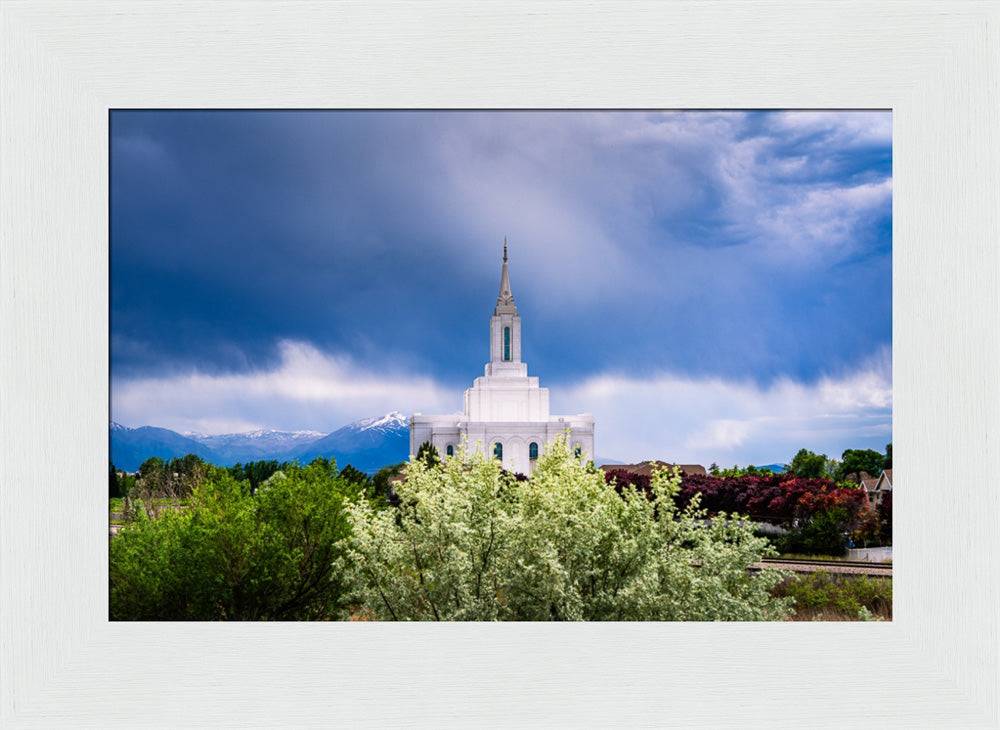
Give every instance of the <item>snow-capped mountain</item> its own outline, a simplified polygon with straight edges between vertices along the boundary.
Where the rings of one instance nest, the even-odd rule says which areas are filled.
[[[154,427],[128,428],[114,422],[109,423],[111,460],[119,470],[134,471],[149,457],[157,456],[166,460],[193,453],[218,466],[230,466],[238,462],[269,460],[285,461],[295,459],[305,464],[318,456],[333,457],[340,467],[350,464],[363,471],[373,472],[383,466],[405,461],[409,453],[409,419],[396,410],[384,415],[366,418],[347,425],[329,434],[315,431],[283,431],[264,429],[244,433],[215,435],[195,433],[181,433]]]
[[[334,432],[305,446],[292,454],[304,463],[317,456],[334,457],[340,467],[350,464],[356,468],[368,472],[374,471],[383,466],[405,461],[409,454],[409,420],[396,410],[383,416],[363,419],[343,427]]]
[[[111,460],[119,470],[136,471],[148,457],[157,456],[166,460],[192,453],[217,466],[230,466],[236,463],[267,460],[287,461],[295,459],[304,464],[319,456],[333,457],[341,468],[349,464],[365,472],[372,473],[382,467],[407,460],[409,453],[409,419],[397,410],[386,414],[358,420],[326,435],[316,431],[283,431],[264,429],[243,433],[215,435],[195,433],[181,433],[154,427],[129,428],[113,422],[109,424]],[[619,464],[624,462],[598,458],[597,464]]]
[[[401,413],[396,410],[382,416],[359,420],[343,428],[359,431],[375,430],[385,432],[395,432],[402,428],[408,428],[409,423],[409,419]]]
[[[219,456],[208,446],[188,437],[167,429],[149,426],[130,428],[111,421],[110,426],[110,461],[119,469],[127,471],[136,471],[147,458],[155,456],[165,459],[177,458],[192,453],[211,463],[220,463]]]
[[[249,432],[214,435],[194,433],[181,434],[206,446],[216,453],[225,461],[241,462],[272,459],[273,455],[295,450],[324,436],[322,432],[306,430],[289,432],[270,429],[262,429]]]

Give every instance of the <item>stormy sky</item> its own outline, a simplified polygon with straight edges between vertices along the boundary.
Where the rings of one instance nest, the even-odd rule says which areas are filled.
[[[838,457],[845,448],[883,448],[891,439],[891,315],[892,127],[890,111],[692,112],[154,111],[113,111],[110,118],[111,218],[111,419],[128,426],[155,425],[182,431],[225,433],[264,428],[324,431],[388,411],[445,413],[461,411],[462,395],[488,359],[489,319],[498,293],[503,242],[507,237],[511,283],[523,326],[522,359],[550,392],[553,413],[594,413],[597,456],[627,461],[650,458],[719,465],[788,462],[801,446]]]

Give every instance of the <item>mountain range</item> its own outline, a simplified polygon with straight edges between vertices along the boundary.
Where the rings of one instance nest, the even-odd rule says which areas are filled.
[[[347,425],[329,434],[313,431],[294,431],[260,430],[244,433],[216,435],[193,433],[180,433],[163,428],[148,426],[130,428],[110,422],[110,459],[117,469],[135,472],[146,459],[155,456],[166,460],[194,454],[217,466],[230,466],[236,463],[265,460],[287,461],[295,459],[304,464],[319,456],[333,457],[341,468],[349,464],[362,471],[372,473],[382,467],[407,460],[409,453],[409,419],[395,411],[382,416],[364,419]]]
[[[149,426],[131,428],[110,422],[110,458],[116,469],[133,472],[138,470],[144,460],[154,456],[167,460],[193,454],[217,466],[231,466],[237,463],[273,460],[281,462],[296,459],[304,465],[319,456],[333,457],[340,469],[349,464],[362,471],[371,474],[384,466],[406,461],[409,456],[409,419],[396,410],[384,415],[359,420],[327,434],[315,431],[295,431],[259,430],[243,433],[215,435],[195,433],[180,433],[164,428]],[[613,459],[597,457],[597,466],[624,463]],[[770,465],[776,472],[782,465]]]

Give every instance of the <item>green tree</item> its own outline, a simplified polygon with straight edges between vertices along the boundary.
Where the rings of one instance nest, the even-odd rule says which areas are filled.
[[[430,468],[440,464],[440,457],[438,451],[435,446],[428,441],[424,441],[419,447],[416,457],[418,460],[422,461]]]
[[[816,454],[802,447],[797,453],[790,464],[787,467],[787,471],[800,478],[821,478],[826,477],[827,458],[825,454]]]
[[[886,445],[886,453],[882,468],[887,470],[892,468],[892,444],[891,442]]]
[[[366,474],[349,464],[340,471],[340,476],[345,482],[356,484],[362,487],[367,487],[371,480]]]
[[[840,556],[846,553],[846,536],[849,525],[849,516],[846,510],[838,507],[825,510],[814,516],[809,522],[782,536],[779,540],[781,552],[788,553],[822,554]]]
[[[302,467],[293,464],[273,474],[253,495],[225,469],[210,468],[204,480],[193,489],[189,505],[184,510],[171,510],[152,520],[141,511],[136,522],[110,542],[109,609],[112,620],[294,620],[338,617],[343,611],[343,581],[333,566],[342,550],[339,543],[350,533],[344,504],[351,489],[320,463]]]
[[[878,476],[883,466],[884,458],[879,452],[869,449],[865,450],[847,449],[843,453],[841,462],[837,469],[835,476],[838,481],[845,481],[851,476],[856,483],[860,483],[860,474],[863,470],[871,476]]]
[[[263,460],[259,461],[249,462],[245,465],[239,463],[227,468],[235,480],[247,482],[251,494],[255,492],[263,482],[280,469],[288,466],[287,462],[280,465],[276,460]]]
[[[769,570],[750,577],[747,568],[770,551],[765,540],[753,536],[747,523],[720,515],[709,523],[695,507],[679,513],[672,501],[680,480],[663,470],[652,476],[651,498],[628,488],[621,497],[599,474],[580,464],[561,439],[539,459],[533,475],[523,482],[504,472],[496,460],[461,450],[452,460],[431,467],[416,457],[406,466],[406,481],[397,486],[401,500],[398,509],[375,511],[364,499],[348,505],[354,530],[349,550],[338,564],[351,576],[363,616],[389,620],[758,620],[785,616],[788,602],[771,598],[770,589],[781,576]]]

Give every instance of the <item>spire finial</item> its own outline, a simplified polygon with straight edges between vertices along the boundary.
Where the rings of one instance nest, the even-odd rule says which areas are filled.
[[[511,313],[516,314],[516,309],[513,304],[513,296],[510,289],[510,285],[507,258],[507,249],[506,236],[504,236],[504,253],[501,276],[500,291],[497,302],[497,307],[512,307]]]

